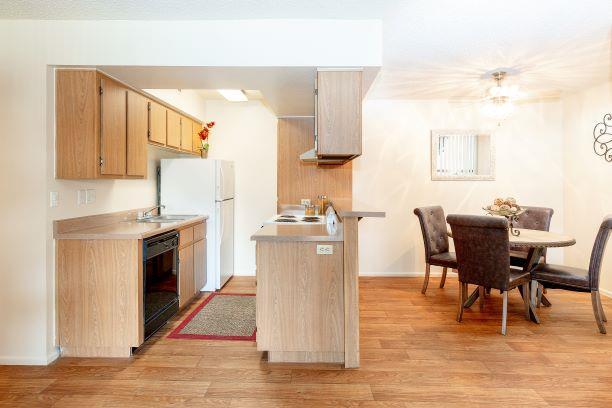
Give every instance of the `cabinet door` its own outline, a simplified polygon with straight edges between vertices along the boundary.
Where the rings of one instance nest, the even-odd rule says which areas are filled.
[[[179,307],[183,307],[191,300],[194,295],[195,291],[194,268],[194,249],[193,245],[190,245],[179,250]]]
[[[181,144],[181,134],[180,115],[172,110],[167,110],[167,146],[176,148],[180,148]]]
[[[146,177],[147,163],[147,144],[148,122],[148,100],[142,96],[132,91],[128,91],[127,110],[127,175],[132,176]]]
[[[192,135],[193,127],[191,119],[185,117],[181,117],[181,149],[188,152],[192,152]]]
[[[150,101],[149,104],[149,141],[157,144],[164,145],[166,144],[167,128],[167,109],[163,106],[155,102]]]
[[[100,102],[100,156],[101,160],[100,173],[104,175],[122,176],[126,174],[126,129],[127,107],[127,89],[116,82],[107,78],[102,77],[100,80],[101,94]]]
[[[332,156],[361,155],[362,103],[362,71],[319,71],[317,77],[318,90],[317,119],[318,143],[317,154],[325,156]]]
[[[192,151],[199,154],[200,152],[201,144],[200,140],[199,133],[202,130],[203,126],[201,123],[197,122],[192,122]]]
[[[193,244],[194,250],[194,267],[195,289],[195,293],[201,290],[205,285],[207,281],[206,256],[206,238],[197,242]]]

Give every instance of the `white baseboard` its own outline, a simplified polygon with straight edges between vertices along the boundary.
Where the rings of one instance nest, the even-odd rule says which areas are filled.
[[[602,294],[607,297],[612,298],[612,291],[607,290],[600,288],[599,291]]]
[[[0,356],[0,365],[47,365],[51,363],[57,359],[60,355],[58,346],[56,347],[45,357],[30,357],[8,356]]]

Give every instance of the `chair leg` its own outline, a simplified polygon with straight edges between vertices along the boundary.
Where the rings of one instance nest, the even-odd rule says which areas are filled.
[[[600,308],[598,299],[598,295],[599,295],[597,290],[593,290],[592,292],[591,290],[591,297],[593,310],[598,327],[601,334],[606,334],[606,331],[600,311]]]
[[[538,285],[538,282],[535,280],[531,280],[530,293],[530,300],[532,304],[532,305],[536,305],[536,297]]]
[[[523,291],[523,296],[525,311],[525,316],[527,320],[530,320],[530,302],[531,298],[530,293],[530,283],[526,283],[522,285]]]
[[[536,300],[536,307],[540,308],[542,300],[543,291],[544,289],[543,285],[539,284],[537,285]]]
[[[444,267],[443,270],[441,279],[439,288],[444,288],[446,278],[447,274],[447,267]]]
[[[421,294],[425,294],[427,289],[429,280],[430,272],[430,264],[428,263],[426,263],[426,268],[424,280],[421,292],[423,293]]]
[[[457,322],[461,322],[462,320],[463,313],[464,307],[464,302],[466,297],[467,291],[467,284],[463,283],[464,282],[459,282],[459,294],[458,298],[459,298],[458,306],[457,319],[456,317]]]
[[[601,316],[603,321],[607,323],[607,319],[605,314],[603,308],[599,291],[597,291],[597,297],[600,313]]]
[[[501,333],[502,335],[506,335],[507,320],[507,316],[508,296],[508,291],[503,291],[503,299],[502,320],[502,326]]]
[[[479,309],[482,310],[484,309],[485,295],[485,290],[484,286],[479,286]]]

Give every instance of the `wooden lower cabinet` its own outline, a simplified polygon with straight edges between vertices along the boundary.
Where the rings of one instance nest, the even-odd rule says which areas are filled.
[[[257,329],[257,350],[268,351],[270,362],[344,362],[344,306],[343,283],[343,244],[339,242],[288,242],[258,241],[256,245],[257,283],[256,311]],[[317,255],[317,244],[332,245],[333,255]]]
[[[207,282],[206,253],[206,240],[202,239],[194,244],[194,270],[195,286],[196,294],[204,287]]]
[[[195,294],[194,262],[194,252],[193,243],[179,250],[179,307],[182,308],[192,299]]]
[[[137,347],[144,341],[143,300],[142,240],[111,240],[107,239],[85,240],[68,239],[57,241],[57,255],[56,264],[57,282],[58,338],[62,356],[89,357],[130,357],[132,347]]]
[[[206,223],[202,223],[179,230],[179,307],[184,308],[197,295],[206,283],[206,241],[205,237],[206,231]]]

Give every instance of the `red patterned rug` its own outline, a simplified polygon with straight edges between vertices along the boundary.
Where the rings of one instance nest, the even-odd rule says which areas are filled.
[[[256,327],[255,294],[212,293],[167,336],[168,338],[183,339],[228,340],[256,341]]]

